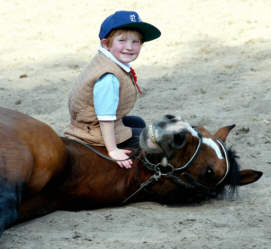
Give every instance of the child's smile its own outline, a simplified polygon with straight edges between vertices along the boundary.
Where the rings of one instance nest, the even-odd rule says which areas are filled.
[[[107,48],[115,58],[119,60],[122,63],[126,64],[131,62],[135,60],[138,56],[140,52],[141,46],[140,38],[139,34],[135,31],[130,31],[126,33],[128,34],[121,34],[113,38],[112,46],[109,48]]]

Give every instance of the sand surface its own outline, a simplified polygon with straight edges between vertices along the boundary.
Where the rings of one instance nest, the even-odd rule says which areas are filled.
[[[150,22],[160,28],[162,32],[161,38],[145,44],[139,57],[133,64],[144,92],[138,100],[132,113],[142,116],[148,122],[169,113],[180,116],[192,124],[201,124],[214,132],[223,125],[237,124],[227,141],[239,154],[241,167],[263,171],[264,175],[258,182],[239,189],[239,197],[236,201],[219,200],[192,206],[168,206],[149,202],[133,204],[121,207],[75,212],[60,211],[16,226],[6,230],[0,239],[0,249],[81,249],[85,248],[110,249],[161,248],[218,249],[271,249],[271,114],[271,0],[182,0],[154,1],[146,0],[114,1],[94,0],[90,1],[60,0],[37,1],[33,0],[0,0],[0,106],[19,110],[47,123],[61,135],[69,120],[67,102],[69,91],[77,76],[96,52],[99,45],[98,35],[100,24],[106,16],[120,9],[137,10],[143,20]]]

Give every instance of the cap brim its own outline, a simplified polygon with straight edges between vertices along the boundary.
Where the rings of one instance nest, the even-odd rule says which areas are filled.
[[[154,26],[148,23],[142,22],[137,22],[135,23],[131,23],[117,27],[117,29],[122,29],[120,28],[129,29],[134,29],[140,32],[143,36],[143,41],[145,42],[153,40],[159,37],[160,37],[161,33],[159,29],[158,29]]]

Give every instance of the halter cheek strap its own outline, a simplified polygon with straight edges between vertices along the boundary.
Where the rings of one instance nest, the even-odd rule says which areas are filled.
[[[219,181],[216,185],[219,185],[224,181],[228,174],[230,169],[230,164],[229,162],[227,150],[225,145],[221,139],[217,138],[216,140],[221,147],[223,151],[225,157],[226,163],[226,171],[224,175]]]

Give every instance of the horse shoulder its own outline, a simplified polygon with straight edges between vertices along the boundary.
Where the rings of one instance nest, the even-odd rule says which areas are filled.
[[[54,176],[60,173],[64,169],[66,161],[67,155],[65,147],[61,139],[53,129],[49,126],[37,120],[32,119],[28,121],[28,125],[29,124],[22,134],[23,140],[28,146],[32,154],[35,159],[35,166],[32,173],[31,178],[29,182],[29,188],[37,191],[41,190],[48,181]]]

